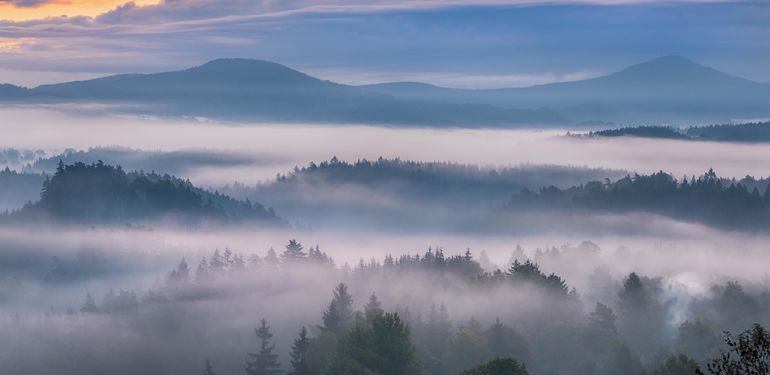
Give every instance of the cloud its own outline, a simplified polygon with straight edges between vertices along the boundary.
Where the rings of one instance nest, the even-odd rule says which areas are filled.
[[[34,7],[38,6],[42,4],[54,2],[55,1],[47,0],[2,0],[4,1],[0,1],[0,4],[9,4],[20,7]]]
[[[219,57],[243,57],[276,61],[333,80],[360,83],[388,80],[425,80],[437,84],[460,87],[487,87],[518,86],[584,78],[620,69],[665,54],[680,54],[734,74],[761,81],[770,80],[770,73],[764,68],[770,61],[758,46],[770,44],[770,29],[766,22],[770,7],[752,2],[724,3],[675,1],[675,5],[639,0],[570,2],[484,0],[471,2],[455,0],[399,1],[395,0],[337,1],[167,0],[153,6],[130,1],[94,17],[58,17],[20,22],[0,22],[0,40],[6,41],[1,67],[4,81],[28,85],[42,82],[28,78],[42,72],[59,72],[78,80],[84,75],[181,70]],[[15,43],[23,37],[35,43]]]

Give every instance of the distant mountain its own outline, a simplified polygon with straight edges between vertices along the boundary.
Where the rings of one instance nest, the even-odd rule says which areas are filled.
[[[217,193],[212,193],[194,186],[189,182],[171,176],[152,173],[126,172],[119,166],[111,166],[98,162],[93,164],[77,163],[69,165],[60,164],[53,176],[43,182],[39,201],[26,205],[21,209],[5,215],[3,221],[49,220],[65,222],[110,223],[150,223],[160,220],[169,220],[174,224],[191,225],[210,222],[257,222],[265,225],[285,226],[285,221],[277,216],[272,209],[267,209],[258,203],[237,200]]]
[[[501,108],[484,104],[458,104],[400,99],[355,87],[318,79],[276,63],[244,59],[219,59],[188,70],[151,74],[131,74],[111,76],[97,79],[41,86],[28,90],[7,89],[5,94],[0,94],[0,100],[31,103],[93,102],[113,104],[116,110],[165,116],[197,116],[228,120],[290,122],[351,123],[448,126],[507,126],[527,124],[557,124],[566,121],[561,115],[548,109],[525,109]]]
[[[24,88],[18,86],[7,84],[0,84],[0,100],[7,99],[18,99],[22,98],[28,94],[28,90]]]
[[[626,69],[603,77],[571,82],[556,83],[523,88],[476,90],[451,89],[411,83],[390,83],[362,86],[370,91],[382,93],[405,99],[440,101],[450,103],[469,103],[499,106],[504,108],[512,106],[533,108],[542,107],[552,108],[577,121],[605,120],[624,123],[635,122],[725,122],[738,118],[760,118],[770,116],[770,86],[726,74],[679,56],[666,56],[633,66]]]
[[[34,103],[105,103],[117,111],[162,116],[187,116],[239,121],[297,122],[433,126],[440,127],[508,127],[560,125],[590,121],[608,121],[627,124],[702,123],[730,122],[736,119],[770,118],[770,85],[732,76],[678,56],[666,56],[633,66],[621,71],[597,78],[520,88],[473,90],[445,88],[417,82],[401,82],[359,86],[344,85],[319,79],[276,63],[245,59],[219,59],[187,70],[150,74],[124,74],[89,80],[42,86],[30,89],[0,84],[0,102]]]

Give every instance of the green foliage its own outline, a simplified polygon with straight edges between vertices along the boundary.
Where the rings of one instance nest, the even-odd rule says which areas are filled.
[[[612,137],[629,136],[649,138],[676,139],[691,139],[689,137],[678,130],[667,126],[639,126],[637,127],[626,127],[615,129],[610,129],[590,132],[588,136],[591,137]]]
[[[190,182],[167,175],[147,174],[140,172],[126,172],[119,166],[109,166],[100,161],[92,164],[78,163],[66,165],[60,162],[54,175],[43,183],[39,202],[33,205],[29,205],[17,213],[20,217],[30,217],[49,216],[56,219],[98,222],[126,220],[151,219],[170,215],[181,218],[183,223],[193,223],[203,220],[218,220],[222,221],[251,219],[264,220],[279,224],[284,224],[271,210],[266,210],[263,206],[246,201],[239,201],[217,193],[213,193],[194,187]]]
[[[377,298],[375,293],[372,293],[367,303],[364,308],[364,315],[367,321],[371,321],[375,318],[385,313],[381,306],[381,302]]]
[[[308,353],[310,349],[310,340],[307,334],[307,330],[303,326],[297,338],[295,339],[290,352],[290,360],[292,368],[288,375],[308,375],[316,373],[310,366],[308,359]]]
[[[549,292],[557,295],[566,296],[570,293],[565,281],[555,274],[545,275],[540,269],[538,264],[527,260],[523,263],[519,262],[518,260],[514,260],[508,272],[508,278],[515,282],[522,283],[529,283],[536,286],[541,287]]]
[[[770,332],[767,332],[760,324],[755,324],[752,328],[740,334],[736,337],[728,333],[725,334],[725,342],[729,350],[722,352],[718,358],[713,359],[707,364],[707,368],[710,373],[716,375],[765,375],[770,374]]]
[[[476,366],[461,373],[460,375],[529,375],[529,373],[524,365],[511,358],[497,358],[487,363]]]
[[[415,350],[410,338],[410,331],[406,324],[402,322],[397,313],[385,313],[364,324],[358,324],[345,336],[339,340],[337,353],[327,374],[366,374],[389,375],[407,375],[420,374],[421,370],[415,355]]]
[[[343,332],[353,324],[353,311],[352,307],[353,301],[352,296],[347,292],[347,287],[344,283],[340,283],[333,292],[334,296],[323,316],[323,323],[322,330],[337,333]]]
[[[628,176],[614,181],[593,181],[564,190],[553,186],[546,187],[536,192],[526,189],[512,196],[510,209],[586,210],[618,212],[640,211],[659,214],[682,220],[692,220],[716,226],[746,230],[751,229],[766,229],[770,224],[770,207],[768,194],[760,195],[758,188],[763,185],[752,178],[737,181],[719,178],[712,169],[698,178],[677,180],[671,175],[661,171],[653,174]]]

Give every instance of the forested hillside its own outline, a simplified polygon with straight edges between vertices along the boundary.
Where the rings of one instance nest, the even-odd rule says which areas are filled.
[[[623,213],[636,212],[645,212],[658,214],[682,220],[703,223],[724,228],[748,230],[770,230],[770,189],[765,179],[757,180],[751,177],[747,177],[739,181],[719,178],[712,169],[700,177],[684,177],[679,180],[662,171],[651,175],[635,175],[616,180],[595,181],[565,189],[552,186],[536,190],[525,189],[513,195],[510,204],[510,210],[532,210],[539,209],[560,211],[571,210],[580,210]]]
[[[126,172],[119,166],[110,166],[99,161],[93,164],[77,163],[66,165],[60,162],[53,176],[43,181],[39,200],[7,215],[6,219],[14,220],[18,219],[47,218],[63,221],[82,221],[95,223],[110,222],[130,222],[134,220],[149,220],[173,217],[187,223],[194,223],[207,220],[216,221],[233,221],[254,220],[282,226],[282,221],[271,209],[267,209],[258,203],[237,200],[217,193],[212,193],[195,187],[189,182],[167,175],[138,172]]]

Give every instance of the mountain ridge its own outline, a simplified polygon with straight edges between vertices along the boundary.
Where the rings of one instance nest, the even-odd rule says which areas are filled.
[[[261,60],[232,58],[216,59],[188,69],[146,74],[122,74],[87,80],[44,85],[29,89],[8,85],[0,85],[0,101],[24,103],[103,102],[117,105],[117,110],[163,116],[196,116],[223,120],[246,121],[333,123],[447,127],[507,127],[560,125],[590,121],[607,121],[624,123],[707,122],[728,122],[735,118],[760,118],[770,116],[770,86],[724,73],[680,56],[671,55],[650,60],[604,76],[583,80],[553,83],[520,88],[476,89],[454,89],[418,82],[396,82],[355,86],[320,79],[278,63]]]

